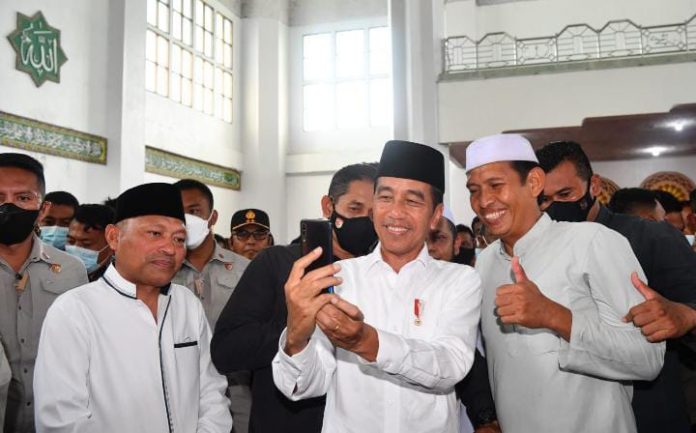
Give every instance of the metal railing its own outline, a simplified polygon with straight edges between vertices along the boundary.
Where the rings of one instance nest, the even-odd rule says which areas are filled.
[[[490,33],[476,41],[467,36],[449,37],[443,41],[444,61],[444,72],[449,74],[521,66],[636,57],[685,52],[696,51],[696,15],[682,23],[642,27],[629,20],[612,20],[598,30],[586,24],[576,24],[567,26],[556,35],[544,37],[522,38],[518,39],[504,32]]]

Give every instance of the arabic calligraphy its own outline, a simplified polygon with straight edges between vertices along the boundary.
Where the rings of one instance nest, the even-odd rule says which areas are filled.
[[[59,82],[60,67],[68,60],[60,45],[60,31],[50,26],[46,21],[41,12],[37,12],[31,18],[20,13],[17,14],[17,28],[8,37],[17,54],[16,69],[29,73],[37,87],[43,84],[47,80]]]

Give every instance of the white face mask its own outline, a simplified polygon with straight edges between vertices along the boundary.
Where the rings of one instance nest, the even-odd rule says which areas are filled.
[[[210,218],[207,220],[191,214],[185,214],[187,239],[186,238],[186,244],[188,249],[194,249],[200,246],[205,240],[210,231],[208,224]]]

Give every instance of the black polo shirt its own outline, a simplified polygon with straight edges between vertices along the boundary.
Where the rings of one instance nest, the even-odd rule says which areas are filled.
[[[295,402],[286,398],[276,387],[273,381],[271,362],[278,350],[278,341],[287,321],[287,311],[284,286],[293,264],[301,255],[300,245],[270,247],[264,250],[251,262],[242,276],[218,320],[211,344],[211,355],[214,364],[222,375],[241,370],[250,370],[252,374],[251,382],[252,404],[249,424],[251,433],[320,433],[322,426],[325,401],[324,396]]]

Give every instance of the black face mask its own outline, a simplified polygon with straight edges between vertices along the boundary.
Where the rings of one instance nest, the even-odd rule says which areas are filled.
[[[0,206],[0,244],[7,245],[11,245],[19,243],[25,240],[31,233],[38,216],[39,210],[26,210],[19,207],[12,203],[6,203]]]
[[[554,201],[545,211],[554,221],[578,222],[582,222],[587,220],[587,217],[596,199],[591,196],[590,189],[590,185],[588,181],[588,186],[586,194],[577,201],[569,202],[564,202]]]
[[[377,237],[372,220],[368,216],[363,217],[349,218],[343,217],[334,210],[330,218],[330,220],[334,228],[337,238],[339,244],[343,249],[357,257],[368,254],[373,246],[377,241]]]

